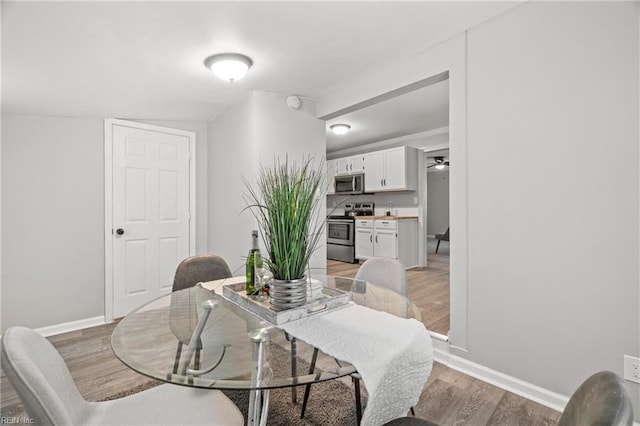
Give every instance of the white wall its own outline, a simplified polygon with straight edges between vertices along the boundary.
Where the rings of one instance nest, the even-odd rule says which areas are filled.
[[[451,228],[451,352],[476,364],[506,374],[546,390],[569,396],[588,375],[605,368],[623,374],[622,354],[640,355],[639,213],[638,110],[638,3],[527,2],[441,45],[361,79],[358,83],[322,101],[318,108],[324,115],[449,69],[451,90],[450,141]],[[620,160],[603,180],[597,169],[607,152]],[[640,419],[639,385],[627,382],[635,403],[636,420]],[[502,167],[486,169],[487,161],[499,159]],[[602,222],[610,226],[605,233],[597,228]]]
[[[468,32],[469,282],[469,355],[477,362],[560,393],[570,394],[589,374],[606,369],[622,373],[622,354],[640,355],[638,248],[638,3],[533,3],[516,8]],[[604,156],[611,154],[617,163],[604,174],[597,173]],[[485,167],[499,157],[501,167]]]
[[[208,226],[208,245],[210,253],[222,256],[228,263],[234,275],[243,275],[245,259],[251,244],[251,230],[256,229],[253,218],[249,211],[242,212],[246,204],[242,196],[245,191],[245,187],[242,182],[242,177],[253,176],[256,170],[257,156],[254,145],[253,108],[253,93],[241,103],[218,116],[208,124],[208,157],[209,161],[208,188],[209,219]]]
[[[245,259],[250,246],[250,231],[257,228],[250,210],[243,211],[247,204],[241,195],[247,192],[241,178],[251,181],[256,177],[260,164],[268,164],[277,156],[283,159],[287,153],[291,160],[301,159],[303,155],[315,155],[319,161],[324,155],[326,147],[324,122],[315,118],[315,104],[305,100],[300,110],[290,110],[286,104],[286,96],[261,92],[253,92],[243,102],[214,119],[209,125],[209,251],[225,258],[236,275],[242,275]],[[326,272],[326,248],[324,244],[312,258],[311,267],[319,274]],[[319,210],[324,213],[325,205],[323,199]]]
[[[89,119],[11,115],[3,114],[2,119],[3,154],[2,159],[2,332],[9,326],[20,325],[36,328],[104,315],[104,247],[103,120]]]
[[[315,157],[317,165],[324,168],[324,160],[326,149],[326,139],[325,122],[316,118],[315,102],[304,99],[300,110],[291,110],[286,103],[286,96],[270,93],[254,92],[255,134],[256,148],[259,155],[258,160],[260,164],[268,164],[274,161],[274,155],[282,159],[286,156],[291,160],[300,162],[304,158],[310,156]],[[321,237],[320,246],[310,260],[310,268],[314,273],[322,275],[326,274],[326,237]],[[325,221],[326,198],[323,193],[319,200],[319,215],[318,220]]]
[[[421,171],[427,175],[427,234],[432,236],[436,234],[443,233],[449,226],[449,170],[442,170],[426,173]]]
[[[49,327],[71,322],[98,318],[104,316],[104,122],[102,118],[79,118],[2,114],[3,155],[2,160],[2,316],[2,332],[9,326],[22,325],[34,328]],[[155,121],[143,122],[197,132],[197,143],[196,248],[198,253],[206,252],[206,231],[207,211],[206,192],[207,160],[206,125],[202,123]]]

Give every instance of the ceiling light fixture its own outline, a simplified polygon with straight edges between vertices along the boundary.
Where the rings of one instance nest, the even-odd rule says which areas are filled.
[[[435,169],[441,170],[445,168],[445,165],[443,164],[437,164],[436,166],[435,164]]]
[[[223,80],[231,82],[231,83],[244,77],[253,63],[249,57],[241,54],[233,53],[223,53],[210,56],[205,59],[204,65],[214,73],[218,77]]]
[[[347,133],[350,130],[351,126],[347,124],[334,124],[330,126],[330,128],[334,134],[339,135],[343,135]]]

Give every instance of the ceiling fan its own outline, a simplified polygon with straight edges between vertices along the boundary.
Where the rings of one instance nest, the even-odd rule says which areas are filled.
[[[446,167],[449,167],[450,163],[449,161],[445,161],[443,156],[437,156],[432,158],[435,162],[436,163],[429,164],[428,163],[427,168],[435,167],[437,169],[442,169]]]

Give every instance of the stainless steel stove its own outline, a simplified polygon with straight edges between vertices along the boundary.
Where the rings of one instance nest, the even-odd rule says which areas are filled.
[[[327,258],[350,263],[357,263],[355,256],[355,216],[374,215],[374,203],[351,203],[345,204],[344,215],[332,215],[327,217]]]

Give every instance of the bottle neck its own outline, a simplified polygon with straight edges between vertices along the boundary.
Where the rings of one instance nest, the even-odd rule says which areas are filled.
[[[253,236],[252,239],[252,250],[257,250],[259,249],[258,238],[257,236]]]

